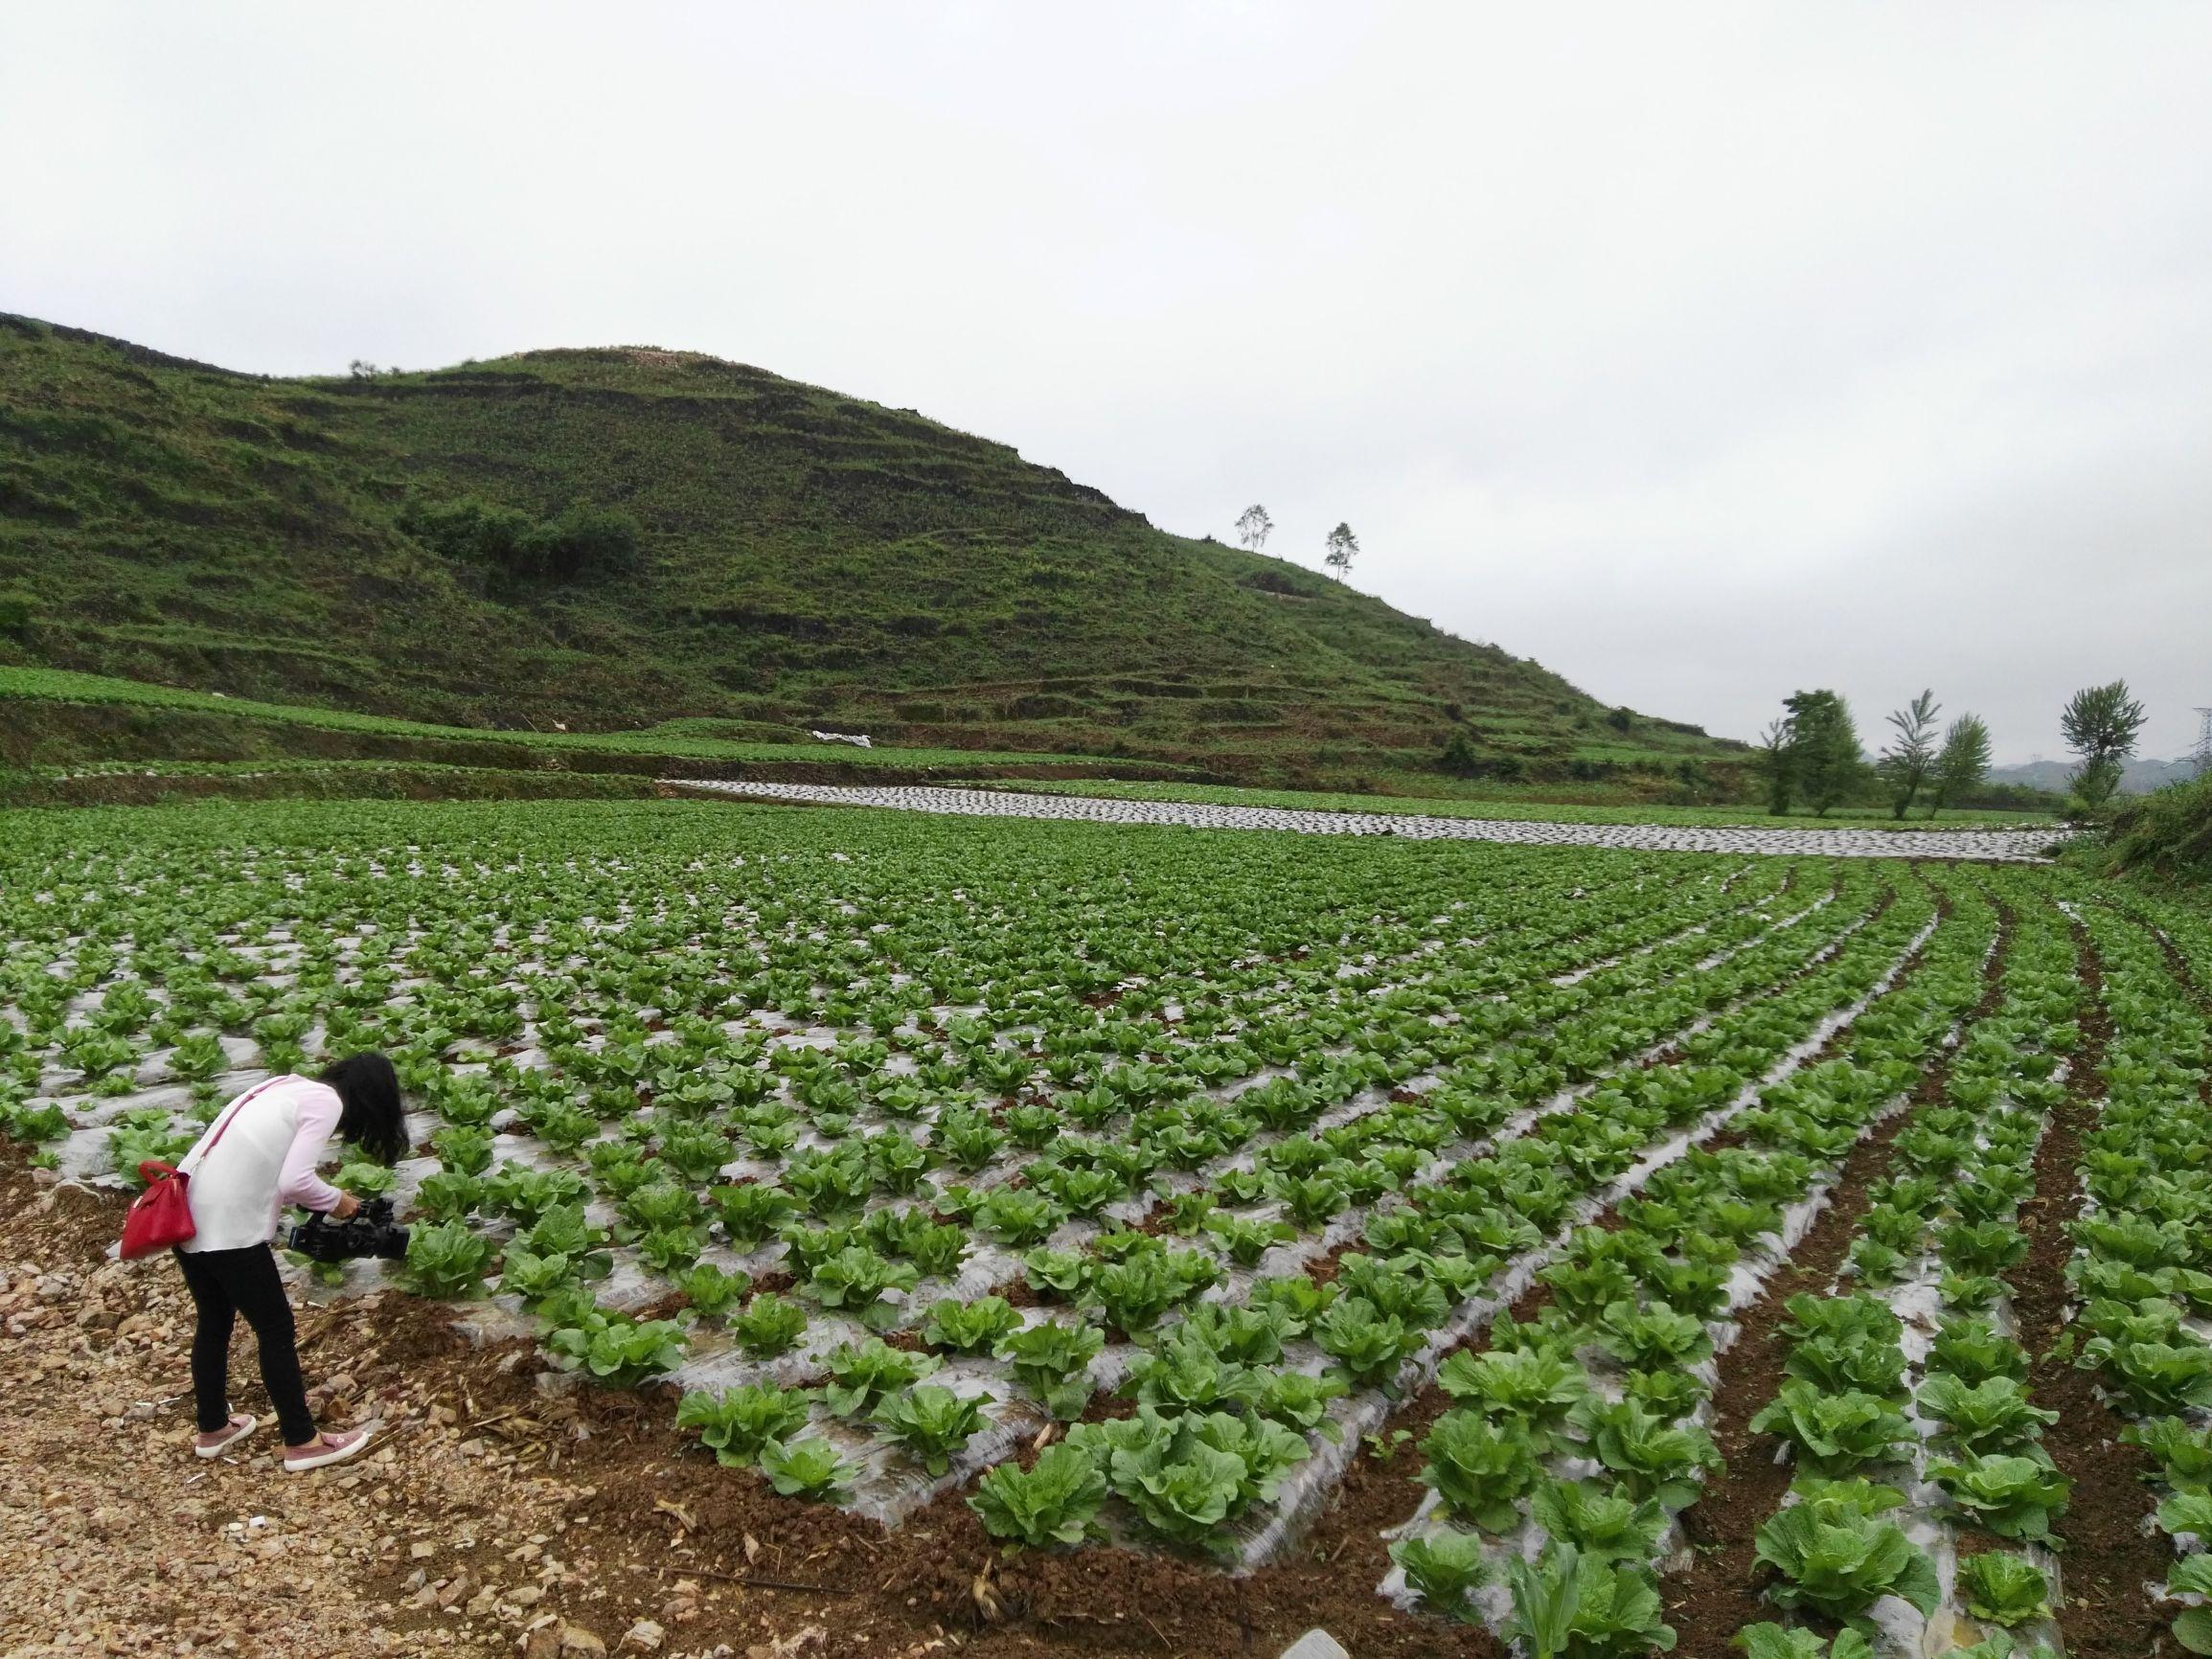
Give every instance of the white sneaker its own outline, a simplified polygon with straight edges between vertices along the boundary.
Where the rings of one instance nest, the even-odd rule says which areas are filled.
[[[286,1449],[283,1460],[285,1468],[290,1472],[306,1472],[350,1460],[366,1449],[380,1423],[373,1422],[358,1428],[339,1433],[322,1433],[313,1444],[301,1450]]]

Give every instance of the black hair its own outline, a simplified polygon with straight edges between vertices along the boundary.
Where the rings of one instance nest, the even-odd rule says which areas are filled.
[[[342,1112],[336,1133],[338,1138],[360,1148],[378,1164],[392,1165],[408,1149],[403,1104],[398,1078],[390,1059],[380,1053],[363,1052],[336,1061],[321,1074],[320,1079],[341,1097]]]

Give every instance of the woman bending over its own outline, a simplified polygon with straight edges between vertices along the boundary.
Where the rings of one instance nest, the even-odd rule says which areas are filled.
[[[177,1260],[198,1313],[192,1356],[199,1456],[211,1459],[255,1431],[257,1419],[230,1411],[227,1391],[228,1349],[236,1316],[242,1314],[256,1335],[261,1374],[285,1439],[284,1467],[302,1472],[351,1459],[366,1448],[375,1425],[336,1434],[318,1432],[308,1405],[296,1350],[294,1321],[271,1245],[286,1204],[344,1218],[358,1210],[358,1200],[325,1182],[316,1171],[333,1136],[382,1164],[393,1164],[407,1147],[400,1092],[392,1063],[380,1054],[365,1053],[340,1060],[315,1079],[286,1074],[267,1080],[230,1102],[191,1151],[194,1161],[186,1193],[195,1236],[176,1249]]]

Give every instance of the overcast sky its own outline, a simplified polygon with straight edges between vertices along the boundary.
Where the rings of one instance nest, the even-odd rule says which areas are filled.
[[[2153,708],[2144,753],[2185,752],[2212,669],[2212,6],[2138,4],[1433,5],[714,4],[0,4],[0,305],[245,370],[333,373],[356,356],[420,368],[536,346],[640,343],[702,350],[928,414],[1014,444],[1178,532],[1221,535],[1254,499],[1278,522],[1269,549],[1313,564],[1339,518],[1361,537],[1354,582],[1459,633],[1538,658],[1602,698],[1749,738],[1793,686],[1833,685],[1851,697],[1865,734],[1921,687],[1991,719],[2000,761],[2060,753],[2056,709],[2074,687],[2124,675]]]

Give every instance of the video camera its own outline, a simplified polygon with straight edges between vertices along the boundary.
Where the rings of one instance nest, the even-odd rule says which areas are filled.
[[[316,1261],[329,1263],[357,1259],[401,1260],[406,1256],[410,1229],[396,1219],[393,1200],[381,1196],[365,1200],[353,1216],[341,1221],[318,1214],[289,1230],[288,1248]]]

